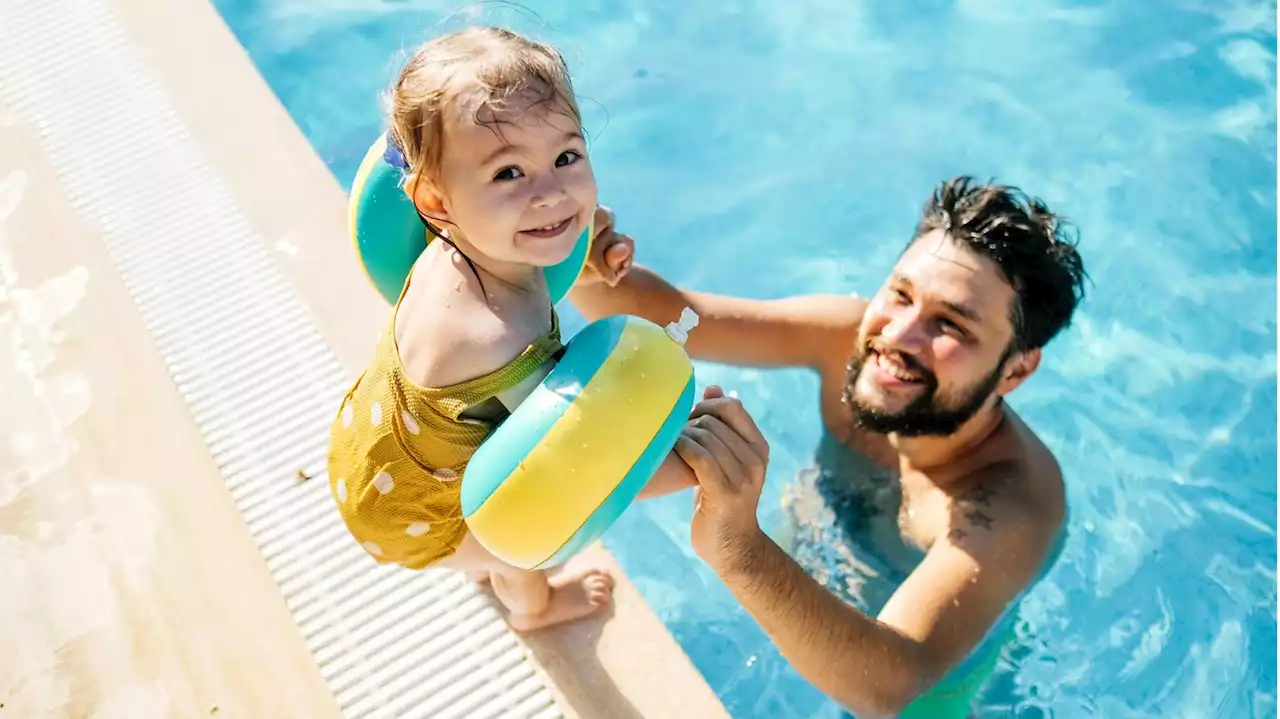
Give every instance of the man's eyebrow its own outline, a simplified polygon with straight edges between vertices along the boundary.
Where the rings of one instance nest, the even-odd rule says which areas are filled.
[[[951,312],[974,323],[981,323],[981,314],[975,309],[967,305],[957,303],[948,301],[942,301],[942,304]],[[891,280],[892,284],[900,285],[909,290],[914,289],[911,281],[905,276],[895,272],[891,274]]]
[[[947,301],[942,302],[952,312],[966,319],[976,323],[981,323],[981,316],[976,310],[968,306]]]

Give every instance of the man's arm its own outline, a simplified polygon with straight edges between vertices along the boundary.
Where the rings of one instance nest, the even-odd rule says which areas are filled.
[[[1020,526],[1002,526],[999,536],[980,526],[966,526],[956,539],[940,539],[885,606],[877,619],[867,616],[823,588],[767,536],[760,534],[740,555],[712,565],[744,608],[755,618],[791,665],[818,689],[853,712],[866,717],[894,717],[976,648],[1007,606],[1033,579],[1044,553],[1035,551],[1042,529],[1020,521]]]
[[[889,600],[877,619],[871,619],[824,589],[760,530],[757,514],[769,457],[769,445],[742,403],[709,386],[674,448],[696,474],[695,508],[689,532],[694,550],[707,562],[768,635],[792,666],[813,685],[852,711],[865,716],[895,716],[974,649],[1010,603],[1035,579],[1064,520],[1063,503],[1029,493],[1036,469],[1012,462],[988,467],[981,475],[968,477],[964,493],[952,502],[951,516],[921,563]]]
[[[1027,473],[1012,465],[991,468],[969,481],[969,490],[953,503],[951,518],[919,566],[890,599],[877,620],[863,614],[823,588],[761,531],[756,515],[768,464],[769,445],[739,400],[725,397],[718,387],[708,387],[674,449],[696,473],[698,484],[690,537],[694,550],[708,563],[792,665],[809,683],[861,716],[894,716],[973,650],[1007,606],[1033,580],[1062,521],[1061,507],[1027,500]]]
[[[615,314],[636,315],[662,325],[677,320],[685,307],[691,307],[699,316],[699,325],[690,333],[686,348],[694,358],[730,364],[761,367],[799,366],[813,368],[829,363],[832,357],[845,358],[851,351],[866,301],[841,295],[815,295],[773,300],[757,300],[682,290],[671,285],[656,273],[636,264],[613,288],[602,282],[576,286],[567,297],[589,321]]]

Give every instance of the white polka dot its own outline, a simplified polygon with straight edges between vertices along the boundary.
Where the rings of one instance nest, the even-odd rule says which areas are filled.
[[[348,490],[346,482],[344,478],[338,478],[336,485],[336,495],[339,502],[346,502],[348,495]]]
[[[350,427],[354,420],[354,407],[350,404],[346,404],[343,409],[341,418],[343,427],[345,429]]]
[[[382,419],[382,409],[379,403],[375,401],[371,406],[370,415],[371,422],[373,426],[380,426]]]
[[[392,477],[389,473],[384,471],[376,475],[373,480],[373,484],[380,494],[386,494],[392,491],[395,485]]]
[[[365,542],[361,545],[369,554],[376,556],[382,556],[383,553],[380,547],[376,543],[370,542]]]
[[[417,522],[409,525],[406,529],[406,535],[417,537],[428,533],[430,530],[430,524],[423,522]]]
[[[420,428],[416,419],[413,415],[406,410],[402,411],[402,417],[405,425],[409,432],[414,435],[418,435],[420,431]]]
[[[446,468],[433,470],[432,474],[434,478],[441,482],[452,482],[457,480],[458,476],[456,471]]]

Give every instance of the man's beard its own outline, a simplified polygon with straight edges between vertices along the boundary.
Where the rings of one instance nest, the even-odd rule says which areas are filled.
[[[939,395],[937,377],[909,357],[902,356],[907,366],[922,378],[923,388],[919,395],[900,411],[887,412],[860,401],[856,394],[856,383],[868,360],[874,356],[869,345],[863,345],[847,365],[846,378],[843,400],[850,409],[852,418],[856,426],[874,433],[891,434],[907,437],[932,436],[947,436],[953,434],[978,411],[999,385],[1007,353],[988,375],[960,390],[945,396]]]

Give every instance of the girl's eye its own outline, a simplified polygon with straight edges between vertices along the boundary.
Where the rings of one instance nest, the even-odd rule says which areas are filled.
[[[556,167],[563,167],[574,163],[583,158],[582,155],[574,150],[569,150],[561,153],[556,160]]]
[[[524,176],[519,168],[512,166],[504,168],[495,174],[494,180],[500,182],[514,180]]]

